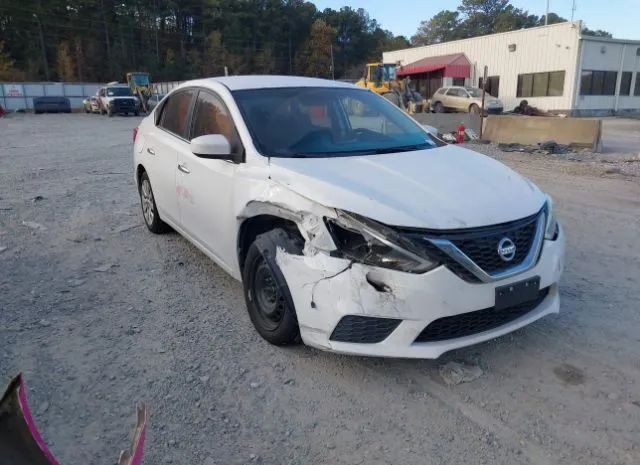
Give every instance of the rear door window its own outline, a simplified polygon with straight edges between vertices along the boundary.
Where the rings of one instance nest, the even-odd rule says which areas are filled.
[[[161,111],[159,122],[159,126],[169,132],[184,139],[188,139],[188,117],[195,94],[195,90],[191,89],[180,91],[169,96]]]

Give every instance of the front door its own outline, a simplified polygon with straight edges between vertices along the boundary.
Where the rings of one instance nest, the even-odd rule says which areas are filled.
[[[176,189],[181,213],[181,223],[189,235],[224,265],[230,266],[234,261],[236,248],[234,230],[237,221],[233,215],[233,181],[238,165],[231,161],[205,158],[194,155],[190,150],[180,150],[178,157],[178,172]],[[191,126],[190,139],[207,134],[223,134],[229,141],[233,150],[236,154],[243,149],[233,121],[226,106],[220,98],[210,90],[200,90],[194,108]]]

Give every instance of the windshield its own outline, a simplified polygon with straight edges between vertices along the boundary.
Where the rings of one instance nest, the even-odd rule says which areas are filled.
[[[114,87],[110,88],[107,88],[107,96],[131,96],[131,90],[127,87]]]
[[[275,157],[326,157],[364,155],[399,152],[437,147],[429,135],[414,121],[386,100],[365,89],[304,87],[300,88],[277,88],[234,91],[233,95],[252,135],[257,149],[264,155]]]
[[[384,70],[384,79],[387,80],[395,80],[396,78],[396,65],[386,64],[384,66],[383,64]]]
[[[140,86],[148,86],[150,83],[149,75],[147,74],[133,74],[132,73],[131,78],[135,85]]]

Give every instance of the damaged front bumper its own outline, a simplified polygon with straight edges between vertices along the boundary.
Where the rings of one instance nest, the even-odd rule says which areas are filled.
[[[467,283],[443,265],[425,273],[416,274],[375,267],[335,257],[320,251],[306,251],[304,255],[294,255],[278,250],[277,261],[287,282],[295,306],[302,339],[306,344],[320,349],[343,353],[376,356],[419,358],[436,358],[447,351],[485,341],[518,329],[548,314],[559,312],[558,281],[563,270],[565,242],[564,235],[561,229],[556,240],[545,240],[537,264],[526,271],[502,280],[488,283]],[[533,307],[497,327],[464,336],[416,343],[424,329],[435,321],[446,317],[461,316],[482,310],[490,310],[495,304],[495,288],[536,277],[540,277],[540,298]],[[354,342],[341,342],[332,336],[342,319],[347,316],[366,317],[354,320],[355,334],[363,321],[384,337],[378,342],[375,338],[354,338]],[[370,316],[381,320],[368,320]]]

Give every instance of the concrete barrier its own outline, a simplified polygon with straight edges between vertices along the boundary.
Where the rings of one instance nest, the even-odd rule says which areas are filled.
[[[601,137],[601,119],[522,116],[506,115],[496,116],[490,115],[485,121],[483,133],[483,140],[499,143],[517,143],[527,145],[534,145],[541,142],[553,140],[558,143],[580,147],[590,148],[595,151],[599,149]]]

